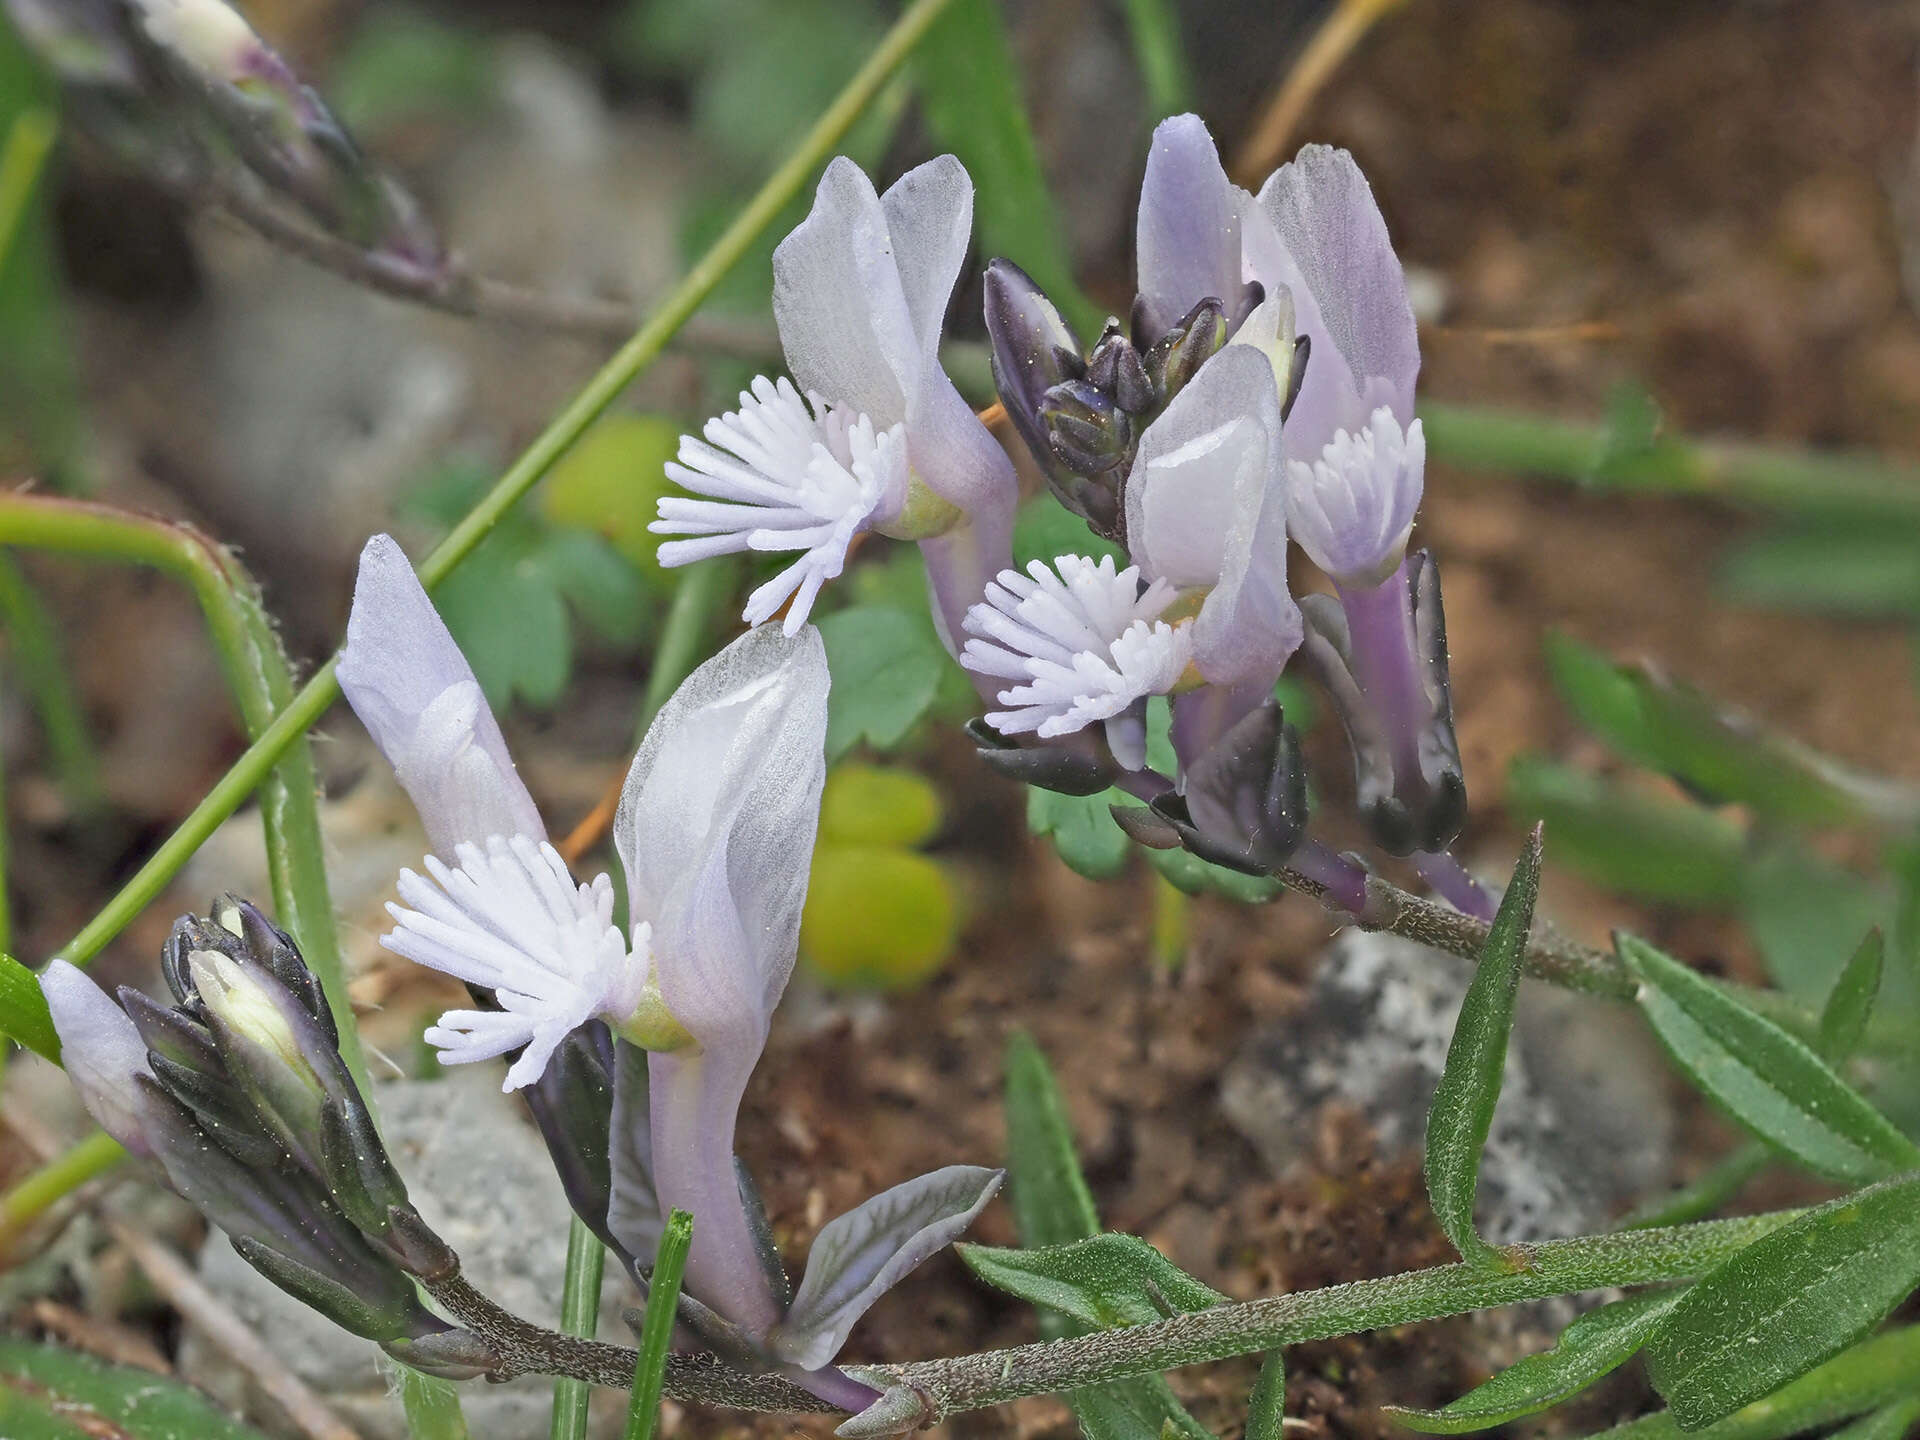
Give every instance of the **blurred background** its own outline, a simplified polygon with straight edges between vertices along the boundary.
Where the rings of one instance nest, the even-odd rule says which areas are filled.
[[[1245,185],[1310,139],[1351,147],[1371,180],[1413,282],[1433,456],[1418,534],[1445,570],[1455,709],[1474,811],[1462,854],[1503,878],[1525,824],[1549,818],[1547,910],[1565,931],[1598,943],[1623,924],[1709,969],[1818,998],[1869,923],[1913,949],[1920,771],[1914,627],[1920,612],[1920,389],[1920,7],[1909,0],[1244,0],[1025,0],[956,6],[953,31],[891,84],[844,146],[882,185],[926,156],[958,147],[981,182],[980,243],[951,307],[955,378],[984,407],[978,265],[998,252],[1080,283],[1082,318],[1128,312],[1134,204],[1154,121],[1195,107]],[[1033,1030],[1057,1065],[1104,1217],[1236,1297],[1382,1273],[1443,1259],[1392,1076],[1447,1029],[1374,1017],[1458,1004],[1427,962],[1334,930],[1316,905],[1187,895],[1124,845],[985,777],[953,722],[968,712],[943,658],[921,661],[925,695],[838,741],[797,986],[742,1130],[790,1252],[853,1199],[927,1166],[998,1155],[1000,1045],[1013,1026]],[[123,164],[70,114],[0,271],[0,480],[188,520],[239,551],[303,673],[338,643],[359,546],[381,528],[423,554],[608,355],[620,336],[453,315],[369,292]],[[700,252],[870,52],[894,13],[882,0],[249,0],[242,8],[421,205],[468,269],[591,313],[645,312]],[[556,835],[587,815],[624,768],[655,638],[673,590],[645,532],[676,439],[780,362],[768,310],[769,253],[804,202],[734,271],[682,341],[438,593]],[[154,572],[18,551],[0,680],[11,953],[36,963],[66,941],[220,776],[245,740],[192,595]],[[1524,1024],[1532,1110],[1502,1109],[1515,1157],[1501,1193],[1514,1234],[1602,1222],[1726,1152],[1730,1133],[1666,1083],[1637,1030],[1548,995]],[[1832,821],[1675,779],[1580,707],[1582,661],[1648,663],[1824,758],[1872,775],[1878,802]],[[317,746],[335,897],[370,1036],[398,1074],[425,1074],[417,1035],[450,993],[374,946],[393,873],[425,849],[410,808],[344,711]],[[1294,1407],[1316,1435],[1388,1434],[1377,1403],[1437,1404],[1537,1337],[1466,1321],[1303,1350]],[[165,1305],[101,1278],[97,1235],[0,1279],[15,1325],[146,1337],[161,1364],[185,1363]],[[940,1260],[884,1301],[855,1338],[861,1354],[894,1360],[1028,1338],[1030,1319]],[[171,918],[225,888],[265,897],[259,823],[243,812],[98,963],[103,979],[146,985]],[[1010,81],[1029,118],[1036,175],[977,162],[980,108],[1002,103]],[[846,605],[913,613],[917,560],[873,554],[844,585]],[[0,27],[0,131],[59,97],[11,32]],[[1623,1375],[1580,1402],[1589,1420],[1631,1415],[1645,1393]],[[1248,1380],[1229,1365],[1191,1383],[1196,1414]],[[1023,1434],[1070,1425],[1055,1401],[1013,1407]],[[1841,481],[1803,451],[1860,453]],[[65,1102],[45,1077],[28,1102],[53,1117]],[[477,1094],[473,1125],[518,1123]],[[1036,516],[1023,543],[1042,549],[1060,532]],[[1855,482],[1887,504],[1830,503]],[[1755,1197],[1803,1193],[1762,1176]]]

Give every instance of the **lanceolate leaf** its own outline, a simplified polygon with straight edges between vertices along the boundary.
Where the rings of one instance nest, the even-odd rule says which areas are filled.
[[[1732,998],[1686,966],[1628,935],[1618,942],[1622,958],[1641,983],[1637,999],[1664,1046],[1701,1090],[1740,1124],[1821,1175],[1840,1181],[1863,1182],[1920,1164],[1920,1151],[1805,1044]]]
[[[984,1281],[1037,1305],[1049,1307],[1087,1326],[1100,1329],[1151,1323],[1174,1311],[1198,1311],[1224,1302],[1227,1298],[1176,1267],[1147,1242],[1132,1235],[1109,1233],[1070,1243],[1031,1251],[965,1244],[957,1247],[963,1261]]]
[[[0,1433],[12,1440],[66,1440],[70,1437],[109,1437],[113,1440],[261,1440],[257,1432],[229,1418],[194,1390],[145,1370],[110,1365],[57,1347],[17,1341],[0,1341]]]
[[[1523,1359],[1452,1403],[1434,1411],[1387,1406],[1387,1412],[1402,1425],[1429,1434],[1458,1434],[1482,1430],[1542,1411],[1582,1391],[1632,1357],[1679,1297],[1679,1291],[1629,1297],[1598,1309],[1569,1324],[1553,1349]]]
[[[1539,885],[1542,834],[1536,826],[1520,858],[1479,957],[1476,973],[1464,999],[1429,1115],[1425,1161],[1427,1185],[1437,1219],[1464,1258],[1494,1264],[1493,1251],[1474,1229],[1474,1208],[1480,1160],[1500,1091],[1520,974]]]
[[[1885,947],[1882,932],[1877,927],[1867,934],[1836,981],[1821,1014],[1818,1034],[1820,1054],[1831,1063],[1838,1064],[1853,1052],[1863,1035],[1881,983]]]
[[[1913,1432],[1916,1422],[1920,1422],[1920,1396],[1913,1396],[1890,1404],[1865,1416],[1831,1436],[1829,1440],[1902,1440]]]
[[[1875,1328],[1920,1282],[1920,1177],[1885,1182],[1822,1206],[1760,1239],[1696,1283],[1669,1313],[1647,1345],[1652,1377],[1683,1429],[1696,1429],[1721,1419],[1813,1369]]]
[[[1071,1129],[1048,1061],[1029,1036],[1016,1033],[1009,1042],[1007,1066],[1008,1190],[1020,1240],[1029,1248],[1066,1245],[1095,1237],[1100,1223],[1076,1157]],[[1072,1392],[1066,1396],[1088,1440],[1212,1440],[1210,1434],[1187,1414],[1161,1376],[1155,1375]],[[1084,1332],[1085,1327],[1045,1307],[1038,1312],[1041,1334],[1050,1340]]]
[[[1284,1350],[1273,1350],[1265,1359],[1249,1400],[1245,1440],[1281,1440],[1284,1431],[1285,1371]]]
[[[0,1033],[56,1064],[60,1062],[60,1044],[52,1023],[50,1012],[36,976],[27,966],[8,955],[0,955]]]

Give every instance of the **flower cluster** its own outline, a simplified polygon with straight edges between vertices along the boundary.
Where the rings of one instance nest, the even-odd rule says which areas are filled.
[[[1055,496],[1125,558],[1066,555],[1013,570],[1007,520],[1015,489],[1004,458],[939,367],[939,327],[966,248],[971,186],[951,157],[920,167],[879,197],[857,168],[837,160],[823,179],[810,217],[776,252],[775,314],[797,383],[757,380],[740,407],[686,440],[670,478],[709,499],[663,499],[656,531],[697,536],[661,546],[668,565],[728,550],[797,550],[801,558],[751,596],[744,618],[758,624],[785,607],[791,634],[866,530],[921,540],[940,633],[987,700],[982,755],[1009,775],[1086,794],[1118,784],[1151,807],[1121,819],[1135,838],[1256,871],[1288,864],[1352,910],[1364,906],[1365,871],[1307,839],[1297,738],[1273,710],[1275,684],[1296,656],[1342,717],[1354,759],[1356,804],[1378,846],[1446,880],[1455,903],[1482,910],[1485,899],[1444,854],[1465,819],[1465,789],[1452,722],[1438,575],[1430,555],[1407,550],[1424,483],[1425,438],[1412,404],[1421,355],[1404,277],[1368,183],[1347,152],[1310,145],[1252,195],[1230,183],[1204,125],[1190,114],[1163,122],[1152,139],[1137,221],[1138,294],[1127,325],[1113,319],[1085,352],[1053,304],[1015,263],[996,259],[985,270],[985,322],[1000,403]],[[1148,768],[1147,703],[1160,696],[1171,706],[1172,775]],[[1329,579],[1333,593],[1292,593],[1287,570],[1290,541]]]

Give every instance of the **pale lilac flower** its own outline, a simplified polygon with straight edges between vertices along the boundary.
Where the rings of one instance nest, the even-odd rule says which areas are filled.
[[[1283,289],[1291,296],[1295,325],[1312,347],[1300,389],[1287,419],[1289,526],[1313,558],[1341,578],[1385,577],[1398,566],[1423,484],[1424,448],[1412,407],[1419,364],[1417,333],[1403,274],[1370,188],[1348,152],[1312,145],[1271,176],[1256,198],[1229,182],[1204,123],[1190,114],[1167,120],[1155,131],[1138,221],[1139,286],[1153,324],[1167,325],[1208,295],[1231,300],[1248,281],[1263,285],[1269,301]],[[1348,503],[1335,502],[1328,488],[1345,484]],[[1390,435],[1378,423],[1382,411],[1394,422]]]
[[[908,471],[904,423],[877,432],[870,418],[833,408],[817,396],[803,399],[790,381],[757,377],[740,397],[741,408],[707,423],[704,441],[683,436],[677,462],[666,466],[670,480],[708,499],[663,497],[653,532],[700,537],[661,543],[660,562],[670,567],[741,550],[803,552],[792,565],[751,594],[743,614],[749,625],[763,624],[787,604],[785,631],[791,637],[804,624],[822,584],[840,575],[855,535],[896,521],[908,496]]]
[[[1143,586],[1137,565],[1118,571],[1111,556],[1097,561],[1071,555],[1058,557],[1052,567],[1033,560],[1025,576],[1008,569],[986,588],[986,601],[971,608],[964,623],[970,635],[960,660],[978,674],[1021,682],[998,693],[999,702],[1014,709],[987,713],[987,722],[1006,735],[1033,733],[1044,739],[1074,733],[1095,722],[1106,722],[1109,747],[1127,769],[1144,765],[1144,747],[1122,719],[1141,698],[1169,692],[1186,672],[1192,656],[1191,625],[1172,625],[1159,618],[1175,600],[1175,589],[1163,579]]]
[[[882,196],[858,167],[842,156],[826,167],[810,214],[775,250],[773,310],[794,383],[787,391],[757,382],[751,403],[707,433],[711,448],[689,441],[673,477],[714,502],[665,501],[653,530],[703,538],[663,546],[663,561],[675,565],[728,549],[806,549],[803,559],[749,604],[748,619],[770,615],[789,593],[802,619],[820,585],[838,574],[852,537],[866,529],[922,543],[943,639],[956,640],[961,617],[1007,560],[1017,486],[1011,463],[941,369],[938,350],[945,310],[966,255],[972,220],[972,183],[958,160],[946,155],[909,171]],[[863,460],[850,441],[855,432],[872,435],[872,452]],[[843,452],[832,433],[837,426],[850,438]],[[817,443],[832,456],[832,466],[819,459]]]
[[[1271,687],[1301,639],[1301,616],[1287,589],[1280,402],[1268,360],[1253,348],[1229,346],[1207,363],[1144,434],[1126,487],[1127,533],[1131,557],[1145,578],[1200,597],[1192,638],[1194,666],[1213,685]]]

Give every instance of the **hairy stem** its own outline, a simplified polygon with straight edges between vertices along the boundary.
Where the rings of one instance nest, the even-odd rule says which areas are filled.
[[[429,589],[454,570],[509,510],[557,463],[634,379],[652,363],[710,293],[784,209],[924,35],[949,0],[914,0],[845,88],[743,210],[643,326],[585,386],[417,569]],[[320,718],[339,695],[335,657],[323,664],[178,827],[112,899],[60,953],[75,964],[92,958],[153,900],[207,838],[266,779],[280,759]]]
[[[885,1434],[934,1423],[949,1414],[1372,1329],[1429,1321],[1482,1309],[1592,1290],[1684,1280],[1699,1276],[1804,1211],[1792,1210],[1662,1229],[1648,1229],[1509,1247],[1501,1253],[1510,1268],[1503,1272],[1461,1263],[1181,1314],[1162,1321],[953,1358],[852,1369],[862,1382],[890,1386],[875,1408],[884,1423],[841,1427],[848,1437]],[[629,1386],[637,1356],[632,1349],[551,1332],[510,1315],[456,1275],[427,1285],[434,1298],[501,1356],[500,1379],[525,1372],[564,1375],[615,1387]],[[670,1356],[664,1393],[677,1400],[751,1410],[820,1412],[833,1408],[775,1374],[746,1374],[710,1356]]]

